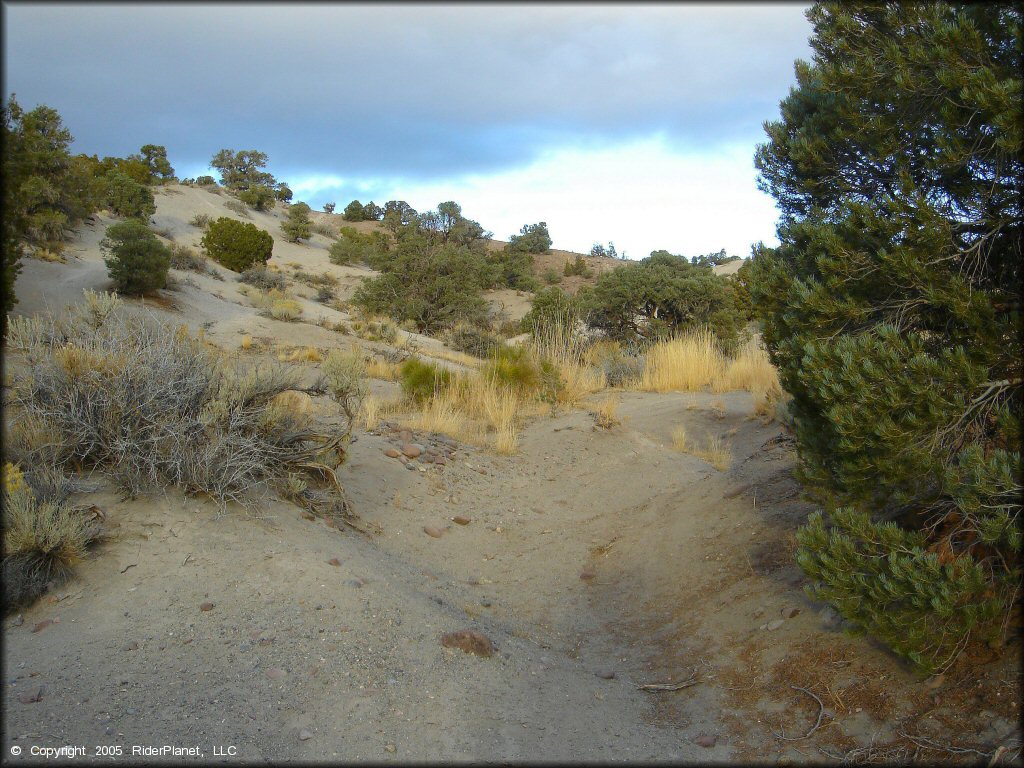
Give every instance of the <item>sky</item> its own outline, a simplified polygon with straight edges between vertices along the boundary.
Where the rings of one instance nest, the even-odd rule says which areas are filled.
[[[756,241],[775,246],[778,214],[773,198],[757,190],[753,155],[794,81],[794,60],[811,58],[804,4],[665,3],[647,4],[382,3],[244,4],[75,4],[4,2],[4,91],[28,110],[41,103],[56,109],[75,138],[71,151],[125,157],[146,144],[164,145],[179,178],[211,173],[208,160],[221,148],[260,150],[269,156],[267,169],[315,209],[328,202],[404,200],[422,212],[451,199],[498,239],[506,239],[525,225],[546,221],[555,248],[587,252],[593,244],[613,242],[620,254],[641,259],[657,248],[687,256],[720,251],[745,257]]]

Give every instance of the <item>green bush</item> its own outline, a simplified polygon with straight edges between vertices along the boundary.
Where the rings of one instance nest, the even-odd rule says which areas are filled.
[[[155,214],[156,210],[155,200],[152,191],[146,186],[135,181],[121,172],[112,172],[106,176],[106,184],[105,203],[107,208],[116,215],[126,218],[146,219]]]
[[[192,248],[177,243],[173,243],[169,246],[170,254],[170,267],[175,269],[205,273],[211,272],[208,264],[206,258],[198,254]]]
[[[482,358],[486,358],[495,352],[494,351],[502,346],[501,339],[478,326],[460,323],[447,331],[446,335],[446,343],[454,349]]]
[[[562,275],[558,273],[555,269],[548,268],[544,272],[542,276],[545,282],[549,285],[556,285],[562,282]]]
[[[513,235],[510,239],[508,245],[509,250],[531,253],[544,253],[551,248],[552,242],[545,221],[534,225],[524,225],[519,235]]]
[[[290,207],[286,221],[280,226],[287,241],[296,243],[301,239],[309,239],[312,233],[312,225],[309,215],[310,209],[308,205],[300,202]]]
[[[272,257],[273,239],[269,233],[259,229],[251,223],[244,223],[225,217],[221,217],[209,225],[201,241],[203,247],[210,258],[229,269],[240,272],[255,264],[264,264]]]
[[[345,208],[342,215],[344,220],[352,222],[358,222],[366,220],[364,212],[363,205],[357,200],[352,200]]]
[[[196,177],[195,184],[199,186],[216,186],[217,183],[215,177],[208,175],[201,175]]]
[[[260,264],[249,267],[240,273],[237,279],[240,282],[251,285],[262,291],[269,291],[275,289],[284,292],[287,287],[287,282],[284,276],[267,268],[262,262]]]
[[[580,318],[580,312],[578,302],[574,297],[570,296],[557,287],[550,287],[536,293],[533,298],[530,311],[520,320],[520,327],[522,331],[538,335],[542,330],[555,324],[565,327],[572,327]]]
[[[541,381],[541,371],[534,359],[525,348],[521,346],[511,347],[503,345],[494,349],[489,360],[481,369],[481,375],[500,385],[524,392],[528,392],[537,388]]]
[[[245,204],[258,211],[265,211],[273,209],[277,199],[275,191],[272,187],[264,185],[253,185],[246,189],[239,191],[237,194],[238,199]]]
[[[451,382],[451,374],[448,369],[424,362],[417,358],[411,357],[403,363],[400,369],[400,384],[403,392],[409,397],[418,402],[424,402],[438,392],[449,386]]]
[[[331,246],[329,252],[329,258],[334,264],[345,265],[356,263],[366,263],[372,266],[378,266],[389,251],[387,236],[382,232],[360,233],[353,227],[341,227],[337,235],[337,239]]]
[[[588,268],[583,256],[578,254],[573,261],[567,259],[563,271],[564,276],[579,276],[588,277],[592,276],[592,272]]]
[[[1017,621],[1021,583],[1021,421],[1024,391],[1021,309],[1021,148],[1024,144],[1020,51],[1024,21],[1019,4],[835,4],[815,4],[811,9],[813,63],[797,61],[795,82],[755,157],[760,187],[774,196],[781,213],[777,248],[756,247],[748,283],[768,351],[790,400],[804,489],[825,511],[799,531],[797,561],[810,578],[809,592],[832,603],[842,615],[926,672],[943,670],[976,639],[998,645]]]
[[[171,260],[170,251],[159,242],[151,230],[140,220],[131,219],[111,225],[107,230],[101,244],[109,274],[119,292],[130,295],[139,294],[165,287]]]
[[[280,182],[274,190],[275,199],[284,202],[290,202],[293,197],[293,192],[287,184]]]
[[[353,294],[351,301],[371,314],[385,315],[399,321],[412,320],[421,331],[433,333],[462,321],[471,324],[483,324],[486,320],[488,306],[481,293],[489,277],[487,261],[467,247],[454,245],[432,246],[412,237],[400,243],[393,255],[382,267],[386,270],[378,277],[365,281]]]
[[[693,266],[686,259],[661,251],[639,262],[631,262],[599,276],[591,290],[580,292],[578,300],[589,326],[602,331],[610,338],[631,346],[640,345],[703,326],[709,327],[724,351],[731,354],[739,344],[746,321],[744,313],[736,307],[729,279],[715,275],[711,268]]]

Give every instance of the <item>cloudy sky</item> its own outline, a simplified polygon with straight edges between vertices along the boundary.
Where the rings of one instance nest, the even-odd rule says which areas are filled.
[[[4,3],[4,95],[14,92],[25,109],[42,103],[57,109],[76,138],[72,151],[124,157],[147,143],[163,144],[179,177],[209,173],[208,160],[221,148],[261,150],[269,155],[268,169],[308,203],[403,200],[422,211],[450,199],[502,240],[527,223],[546,221],[556,248],[587,251],[593,243],[612,241],[634,259],[660,248],[688,256],[720,250],[747,256],[753,242],[775,243],[775,202],[756,188],[752,154],[793,82],[793,60],[810,58],[805,4],[253,4],[66,4]]]

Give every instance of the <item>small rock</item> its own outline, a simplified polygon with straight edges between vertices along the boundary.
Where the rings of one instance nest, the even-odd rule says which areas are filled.
[[[445,529],[438,528],[434,526],[428,526],[423,526],[423,531],[429,536],[436,538],[440,538],[445,534]]]
[[[486,475],[488,474],[487,470],[481,467],[478,467],[474,470],[478,473],[482,475]]]
[[[414,470],[417,468],[416,467],[413,463],[410,462],[404,465],[407,470]]]
[[[127,708],[126,710],[126,714],[130,716],[132,716],[138,714],[138,710],[134,708]]]
[[[269,678],[273,680],[281,679],[285,677],[287,673],[282,669],[274,667],[275,668],[270,668],[265,671],[265,675]]]
[[[108,726],[105,729],[105,735],[109,736],[114,735],[115,731],[114,727]]]
[[[422,449],[414,444],[407,443],[403,445],[401,450],[404,455],[409,458],[416,458],[421,455]]]
[[[302,729],[299,731],[298,738],[299,740],[304,741],[312,739],[313,735],[312,732],[307,729]]]
[[[22,626],[24,622],[24,618],[22,614],[19,614],[12,620],[11,625],[14,626]]]
[[[36,633],[40,632],[45,629],[49,626],[54,623],[52,619],[46,619],[39,622],[35,625],[31,631],[32,633]]]
[[[275,637],[262,637],[258,639],[258,646],[266,646],[271,644],[275,641]]]
[[[717,742],[717,737],[710,735],[700,735],[694,741],[696,745],[706,748],[711,748],[715,746]]]
[[[396,751],[396,746],[393,744],[389,743],[384,746],[384,750],[389,753],[395,753]]]
[[[363,584],[360,580],[354,579],[350,579],[345,582],[345,585],[354,588],[362,588]]]
[[[458,515],[454,517],[453,516],[452,521],[459,525],[463,526],[468,525],[471,521],[471,519],[460,515]]]
[[[580,574],[579,579],[586,581],[590,581],[596,577],[596,573],[592,570],[586,567]]]
[[[762,607],[758,607],[753,613],[753,618],[759,618],[765,613],[765,609]]]
[[[44,689],[43,687],[33,688],[32,692],[27,692],[19,696],[19,703],[26,704],[36,703],[42,700]]]
[[[399,439],[404,443],[409,443],[412,441],[413,437],[412,433],[407,430],[402,430],[399,434]]]
[[[133,651],[138,650],[140,644],[136,641],[130,641],[125,647],[125,651]]]
[[[611,669],[599,669],[594,673],[598,678],[611,680],[616,678],[616,671]]]
[[[201,612],[208,612],[212,610],[215,606],[215,604],[211,602],[203,602],[199,607]]]
[[[786,607],[781,610],[781,614],[784,619],[789,619],[794,617],[801,612],[800,608],[789,606],[791,607]]]
[[[781,619],[776,619],[763,626],[768,631],[773,631],[779,628],[783,625],[784,621]]]
[[[465,629],[443,635],[441,639],[441,645],[450,648],[457,648],[465,652],[483,657],[491,657],[493,653],[493,644],[487,636],[477,631],[469,629]]]
[[[334,557],[327,561],[329,565],[336,567],[340,566],[340,560],[336,557]]]
[[[384,451],[384,455],[390,458],[397,458],[402,454],[397,449],[393,448],[389,448]]]
[[[409,444],[414,448],[419,450],[420,454],[424,454],[427,450],[423,444],[415,442]]]
[[[443,456],[437,456],[434,460],[435,465],[443,466],[447,464],[447,459]]]

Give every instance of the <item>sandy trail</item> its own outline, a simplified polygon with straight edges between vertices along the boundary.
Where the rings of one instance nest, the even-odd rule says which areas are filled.
[[[621,425],[601,430],[585,408],[562,410],[524,426],[516,455],[507,456],[386,425],[372,433],[357,430],[349,461],[338,472],[362,521],[381,532],[369,537],[332,528],[273,497],[260,498],[249,512],[169,490],[126,502],[105,485],[83,499],[106,511],[113,535],[78,569],[74,580],[4,624],[4,752],[38,746],[120,746],[124,760],[142,746],[198,747],[209,761],[540,762],[815,760],[907,734],[992,749],[1018,736],[1019,677],[1011,654],[924,683],[882,648],[844,634],[836,616],[804,596],[793,534],[811,509],[791,475],[796,455],[781,426],[756,420],[748,393],[619,393]],[[159,317],[191,327],[233,353],[243,334],[266,341],[265,361],[275,360],[274,345],[380,346],[312,323],[320,305],[304,297],[307,322],[283,323],[258,315],[231,280],[176,272],[180,285],[144,306]],[[26,260],[17,287],[20,314],[57,309],[109,284],[97,246],[108,219],[81,227],[65,265]],[[187,223],[197,210],[222,215],[225,199],[200,190],[177,188],[159,195],[156,222],[179,242],[197,244],[200,230]],[[333,271],[350,290],[366,271],[329,264],[324,242],[296,246],[279,240],[280,211],[252,217],[276,237],[273,262],[288,270]],[[681,423],[697,442],[718,436],[730,449],[725,471],[672,448],[672,428]],[[483,632],[496,646],[486,659],[441,646],[442,634],[464,628]],[[383,452],[410,437],[449,455],[446,466],[386,458]],[[808,740],[786,741],[775,734],[804,734],[819,714],[815,702],[795,685],[821,699],[823,726]],[[640,685],[680,683],[693,676],[696,684],[674,691],[641,691]],[[374,381],[374,392],[395,391],[393,383]],[[417,338],[431,352],[442,345]]]

